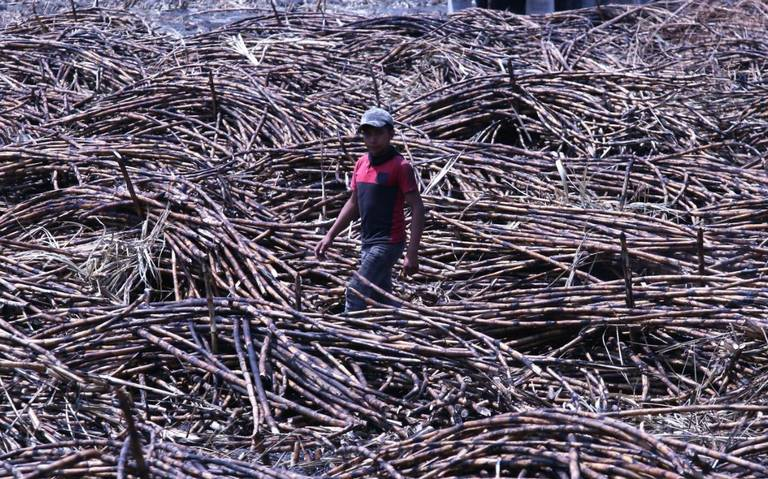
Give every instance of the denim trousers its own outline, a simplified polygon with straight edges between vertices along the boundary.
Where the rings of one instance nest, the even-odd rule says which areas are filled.
[[[402,254],[405,247],[404,242],[395,244],[375,244],[361,247],[361,262],[358,274],[386,292],[391,293],[392,289],[392,269]],[[357,277],[353,275],[347,286],[345,308],[347,312],[362,310],[366,307],[365,300],[356,294],[354,290],[367,297],[383,304],[397,305],[396,303],[375,292],[372,288],[362,283]]]

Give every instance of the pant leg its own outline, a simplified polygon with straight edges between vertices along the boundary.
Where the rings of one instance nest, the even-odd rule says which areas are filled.
[[[359,311],[365,309],[366,304],[363,299],[352,291],[353,290],[360,292],[364,296],[370,296],[370,288],[363,284],[354,275],[348,282],[345,295],[345,312]],[[363,275],[363,266],[365,265],[370,249],[369,245],[361,247],[360,266],[358,270],[358,274]]]
[[[361,263],[358,274],[380,288],[388,292],[392,292],[392,269],[401,255],[404,248],[403,244],[378,244],[362,248],[361,257]],[[389,305],[391,301],[379,294],[374,292],[371,287],[364,284],[353,275],[347,287],[345,308],[347,312],[365,309],[366,304],[364,300],[353,291],[357,291],[364,296]]]
[[[371,282],[388,293],[392,293],[392,277],[393,267],[401,256],[405,245],[397,244],[395,245],[383,245],[387,247],[383,249],[381,262]],[[396,306],[400,303],[389,299],[383,295],[374,292],[373,299],[381,303]]]

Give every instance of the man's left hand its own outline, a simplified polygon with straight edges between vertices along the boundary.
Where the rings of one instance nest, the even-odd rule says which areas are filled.
[[[406,255],[403,267],[403,271],[406,276],[412,275],[418,272],[419,270],[418,258],[416,255],[412,255],[408,254],[410,255]]]

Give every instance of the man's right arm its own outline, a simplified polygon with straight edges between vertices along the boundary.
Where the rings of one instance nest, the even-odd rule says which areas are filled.
[[[359,212],[357,198],[357,193],[353,190],[351,195],[343,207],[332,227],[315,247],[315,252],[318,258],[323,258],[327,250],[331,245],[336,236],[348,226],[353,221],[359,217]]]

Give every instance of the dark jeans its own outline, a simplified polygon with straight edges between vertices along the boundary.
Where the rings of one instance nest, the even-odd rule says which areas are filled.
[[[392,271],[393,267],[402,254],[405,247],[404,243],[396,244],[376,244],[362,247],[361,254],[361,262],[358,274],[383,290],[392,293]],[[366,305],[365,300],[351,290],[359,291],[364,296],[384,304],[397,305],[376,292],[370,287],[363,283],[354,275],[347,285],[345,311],[349,312],[365,309]]]

